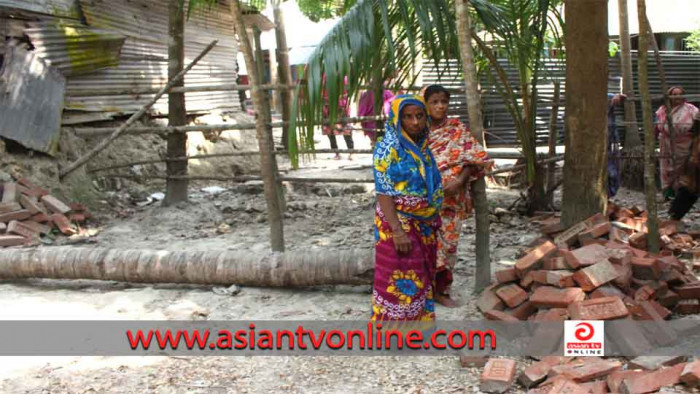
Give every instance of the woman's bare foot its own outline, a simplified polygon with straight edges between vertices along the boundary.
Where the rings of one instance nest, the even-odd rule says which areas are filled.
[[[341,157],[339,153],[335,153],[337,154],[333,157],[333,160],[341,160]]]
[[[437,302],[444,306],[448,308],[456,308],[458,305],[456,301],[450,298],[450,296],[446,294],[438,294],[435,299]]]

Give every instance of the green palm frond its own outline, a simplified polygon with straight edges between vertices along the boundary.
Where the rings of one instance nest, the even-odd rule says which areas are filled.
[[[313,134],[315,126],[321,123],[324,103],[322,92],[326,91],[330,122],[335,122],[338,117],[338,100],[346,89],[350,97],[355,97],[361,86],[371,84],[372,80],[378,78],[385,81],[391,76],[398,82],[415,81],[420,71],[420,60],[424,55],[438,65],[441,60],[458,58],[458,42],[456,24],[453,11],[454,3],[450,0],[357,0],[320,43],[310,57],[301,77],[301,81],[296,91],[293,113],[297,115],[292,121],[291,130],[298,130],[289,134],[290,157],[294,166],[298,166],[298,149],[313,150]],[[484,25],[499,23],[499,9],[486,0],[472,0],[471,3]],[[346,87],[344,81],[346,77],[348,83]]]

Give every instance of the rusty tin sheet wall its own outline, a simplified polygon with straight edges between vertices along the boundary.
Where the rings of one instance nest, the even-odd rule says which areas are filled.
[[[0,8],[19,10],[24,11],[64,18],[68,18],[78,20],[80,16],[78,0],[0,0]]]
[[[61,116],[63,99],[65,88],[65,79],[57,69],[47,66],[37,54],[17,47],[9,46],[7,50],[0,74],[0,136],[17,141],[26,147],[51,154],[55,154],[60,133]]]
[[[126,37],[121,53],[118,66],[83,75],[70,77],[67,85],[66,110],[87,113],[97,113],[122,114],[135,112],[154,95],[129,94],[130,91],[161,87],[167,83],[168,0],[80,0],[82,10],[89,26],[115,32]],[[186,63],[192,60],[214,39],[219,39],[218,45],[185,76],[186,87],[235,83],[237,76],[236,58],[237,46],[228,1],[224,1],[213,7],[194,11],[186,23],[185,41]],[[186,94],[187,112],[207,112],[218,109],[228,111],[240,110],[239,95],[235,92],[194,92]],[[152,110],[153,114],[167,114],[167,96],[156,103]],[[102,95],[82,93],[101,89],[106,92]]]

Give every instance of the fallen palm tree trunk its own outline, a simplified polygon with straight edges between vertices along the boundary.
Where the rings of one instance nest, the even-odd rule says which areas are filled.
[[[295,287],[338,284],[366,284],[372,282],[374,265],[373,250],[331,251],[307,251],[262,254],[249,251],[189,251],[129,250],[94,248],[52,247],[53,248],[0,250],[0,280],[35,278],[62,279],[85,279],[145,283],[177,283],[219,285],[228,285],[232,284],[269,287]]]

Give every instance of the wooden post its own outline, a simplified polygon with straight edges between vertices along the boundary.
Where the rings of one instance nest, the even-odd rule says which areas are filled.
[[[471,29],[468,8],[468,0],[456,0],[455,2],[460,52],[464,76],[471,133],[486,148],[483,126],[483,121],[480,103],[481,98],[477,88],[478,82],[471,42]],[[479,292],[488,286],[491,280],[491,267],[489,243],[490,229],[488,206],[486,191],[486,182],[484,177],[471,184],[474,203],[476,226],[476,255],[475,292]]]
[[[648,79],[648,66],[649,30],[646,15],[646,7],[645,0],[637,0],[639,24],[639,56],[638,64],[639,74],[638,78],[639,82],[639,89],[642,99],[643,120],[645,139],[645,159],[644,174],[645,186],[648,233],[648,240],[647,242],[648,250],[654,253],[658,253],[660,240],[659,237],[658,218],[656,200],[656,180],[655,182],[656,168],[655,161],[653,157],[655,149],[655,135],[652,123],[652,114],[651,103]]]
[[[255,62],[253,50],[242,16],[239,0],[231,0],[230,4],[232,16],[235,24],[235,28],[245,60],[251,85],[256,122],[256,131],[261,159],[261,175],[263,179],[265,195],[267,206],[268,219],[270,226],[270,238],[272,251],[284,251],[284,240],[282,215],[279,196],[280,194],[276,160],[274,153],[274,146],[266,120],[269,113],[269,107],[265,107],[265,102],[263,92],[260,87],[261,81]]]
[[[185,50],[184,43],[185,9],[180,7],[180,0],[169,0],[169,16],[168,69],[168,78],[172,79],[184,69]],[[168,116],[169,126],[182,126],[187,124],[185,93],[168,93]],[[168,179],[166,183],[166,192],[163,204],[168,206],[188,199],[188,181],[184,179],[176,180]],[[173,157],[187,156],[187,133],[170,133],[167,138],[167,157]],[[188,161],[173,161],[166,164],[168,176],[181,175],[187,175]],[[184,78],[174,83],[173,87],[181,87],[185,86]]]
[[[549,133],[549,147],[548,158],[552,158],[556,156],[556,148],[559,134],[557,125],[560,100],[560,82],[556,81],[554,83],[554,94],[551,111]],[[552,162],[548,164],[547,177],[547,184],[546,191],[548,195],[553,196],[552,190],[556,187],[556,163]]]
[[[68,175],[85,164],[92,158],[108,146],[121,135],[134,123],[142,117],[172,86],[176,82],[181,78],[219,42],[215,40],[208,45],[188,66],[172,79],[147,103],[138,111],[131,116],[128,120],[114,131],[111,135],[96,146],[91,150],[64,169],[60,171],[59,176],[61,179]]]
[[[281,0],[272,0],[274,20],[276,27],[275,29],[277,46],[276,55],[278,66],[278,84],[283,85],[291,84],[292,80],[289,58],[289,51],[287,43],[284,19],[283,13],[280,7]],[[279,93],[281,98],[282,112],[282,118],[284,122],[289,122],[291,117],[292,105],[292,90],[281,90]],[[283,126],[282,143],[286,150],[288,150],[289,140],[289,125]]]
[[[628,9],[627,0],[618,0],[619,35],[621,51],[621,65],[623,80],[622,93],[628,97],[624,104],[624,112],[626,124],[625,145],[625,149],[629,151],[634,148],[641,146],[641,140],[639,136],[635,105],[633,99],[634,95],[631,50],[631,44],[629,32]]]

